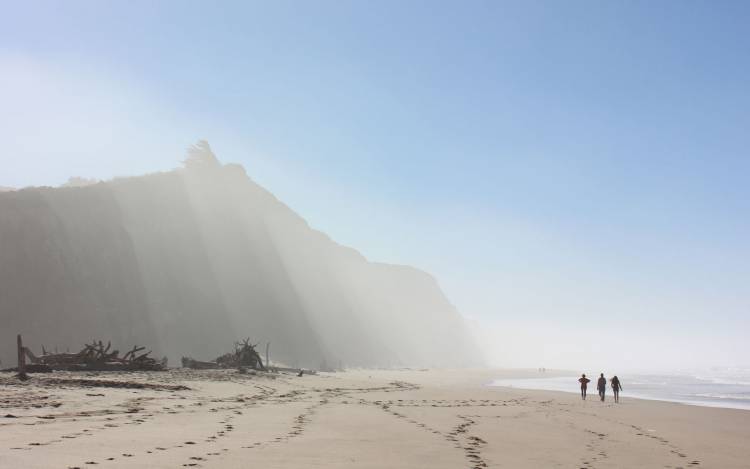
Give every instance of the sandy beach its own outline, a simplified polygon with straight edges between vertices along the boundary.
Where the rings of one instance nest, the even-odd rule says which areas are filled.
[[[492,379],[531,376],[536,372],[513,370],[451,371],[419,370],[358,370],[298,377],[292,374],[242,374],[235,371],[173,371],[157,373],[58,373],[36,376],[22,384],[4,372],[0,378],[0,468],[170,468],[193,467],[224,468],[390,467],[472,468],[495,467],[522,468],[570,467],[584,468],[641,467],[677,468],[700,467],[727,468],[749,467],[750,411],[698,407],[628,398],[624,393],[620,404],[598,402],[594,395],[584,403],[576,394],[522,390],[486,386]]]

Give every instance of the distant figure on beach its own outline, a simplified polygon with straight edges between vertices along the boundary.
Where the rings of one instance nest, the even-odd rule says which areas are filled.
[[[586,376],[585,374],[582,374],[582,377],[578,380],[580,384],[581,390],[581,395],[583,400],[587,399],[586,398],[587,385],[590,381]]]
[[[611,380],[611,386],[614,394],[614,398],[616,403],[619,403],[619,393],[622,389],[622,387],[620,383],[619,378],[615,375]]]
[[[597,388],[601,401],[603,402],[605,401],[605,397],[606,387],[607,381],[602,372],[597,382]]]

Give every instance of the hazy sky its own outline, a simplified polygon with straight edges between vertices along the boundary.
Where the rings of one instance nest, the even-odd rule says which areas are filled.
[[[478,330],[495,365],[648,368],[750,365],[750,43],[749,2],[528,2],[234,2],[24,2],[0,0],[0,186],[58,185],[71,176],[107,178],[174,168],[191,142],[205,137],[223,161],[243,163],[250,175],[320,229],[372,259],[419,266],[435,274],[449,297]]]

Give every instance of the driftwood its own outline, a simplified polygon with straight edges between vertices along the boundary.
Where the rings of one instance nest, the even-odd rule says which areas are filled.
[[[17,336],[17,346],[18,364],[17,368],[18,374],[18,378],[21,380],[27,380],[28,378],[26,371],[25,355],[24,352],[25,348],[22,341],[22,337],[19,333]]]
[[[234,351],[218,357],[213,361],[206,362],[193,359],[189,357],[182,357],[182,363],[183,367],[195,369],[215,369],[238,368],[250,368],[252,369],[266,371],[266,367],[263,362],[262,358],[256,350],[257,344],[252,345],[249,338],[239,342],[235,342],[234,347]]]
[[[158,371],[166,369],[166,359],[158,360],[148,356],[151,352],[140,353],[146,348],[136,346],[120,358],[118,350],[113,350],[109,341],[105,347],[102,341],[94,341],[90,344],[86,344],[82,350],[77,353],[48,353],[43,346],[41,356],[36,356],[28,348],[24,348],[26,357],[30,360],[31,364],[41,367],[45,366],[52,370],[91,371],[125,371],[129,370],[152,371]]]
[[[299,376],[306,375],[317,375],[317,371],[298,368],[282,367],[278,367],[274,366],[271,371],[280,372],[295,373]]]
[[[182,357],[182,365],[184,368],[199,369],[215,369],[220,367],[216,362],[206,362],[193,359],[189,357]]]

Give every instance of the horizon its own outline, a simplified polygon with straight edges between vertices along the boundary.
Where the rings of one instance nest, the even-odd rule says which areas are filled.
[[[521,2],[453,4],[279,4],[227,3],[215,8],[180,2],[118,4],[37,2],[7,5],[8,26],[0,31],[0,135],[7,146],[0,156],[0,186],[58,186],[72,176],[105,180],[174,169],[190,143],[206,138],[221,162],[242,164],[249,176],[317,229],[373,261],[413,266],[432,274],[475,333],[492,366],[532,368],[670,370],[750,366],[746,334],[750,321],[747,282],[750,278],[750,200],[748,143],[750,65],[742,52],[750,45],[743,21],[750,10],[744,3],[684,4],[676,11],[666,4],[578,2],[564,5]]]

